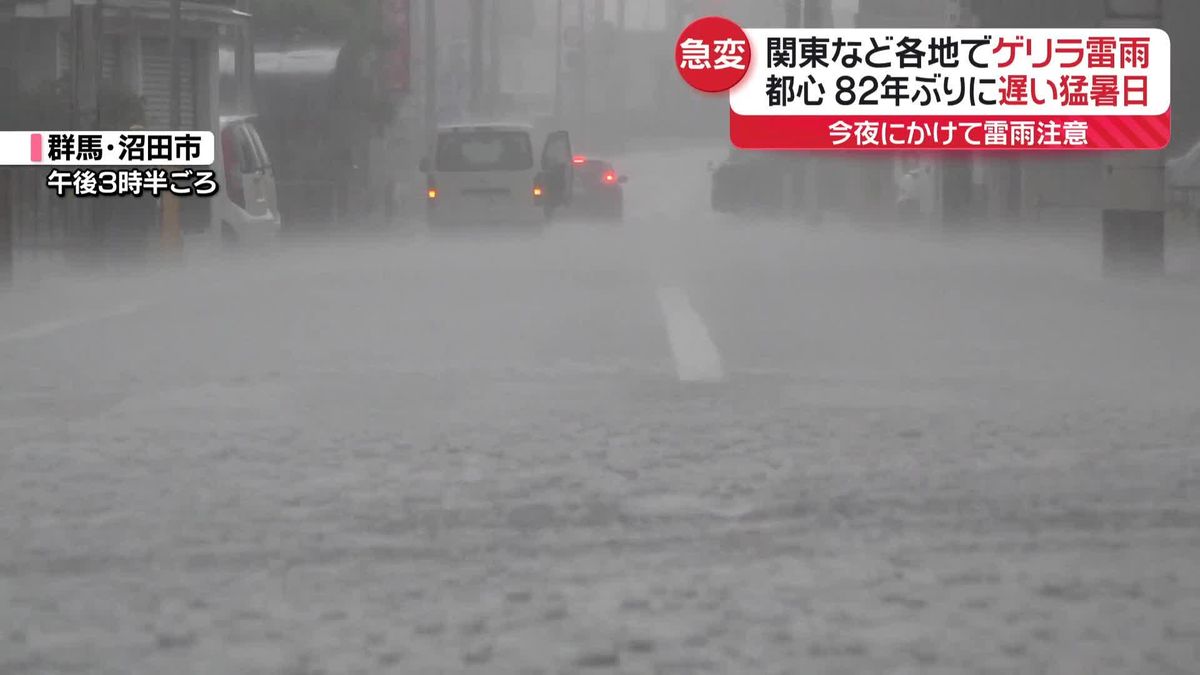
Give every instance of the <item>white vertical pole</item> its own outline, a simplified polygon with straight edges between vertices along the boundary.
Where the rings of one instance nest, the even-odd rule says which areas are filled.
[[[171,0],[170,5],[169,34],[170,74],[170,116],[169,125],[171,130],[178,130],[182,126],[181,115],[181,41],[180,33],[181,15],[181,0]]]
[[[1106,274],[1156,276],[1165,273],[1165,199],[1166,195],[1165,154],[1161,151],[1123,152],[1109,153],[1105,156],[1102,180],[1104,198],[1102,217],[1103,245],[1103,269]],[[1113,26],[1155,28],[1161,27],[1163,18],[1162,0],[1106,0],[1106,25]]]

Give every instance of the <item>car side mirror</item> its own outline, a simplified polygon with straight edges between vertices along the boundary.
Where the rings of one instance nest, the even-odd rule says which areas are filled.
[[[628,181],[628,176],[624,175],[621,175],[618,179],[618,183],[621,184],[626,184]]]
[[[419,171],[423,173],[429,173],[431,168],[429,158],[422,158],[419,162]]]

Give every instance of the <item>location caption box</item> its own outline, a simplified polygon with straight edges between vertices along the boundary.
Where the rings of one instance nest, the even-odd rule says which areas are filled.
[[[15,166],[129,166],[197,167],[213,165],[216,160],[215,137],[212,131],[61,131],[0,132],[0,165]]]

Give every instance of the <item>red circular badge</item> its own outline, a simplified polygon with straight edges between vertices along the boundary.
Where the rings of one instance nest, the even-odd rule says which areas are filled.
[[[751,59],[751,52],[748,37],[739,25],[725,18],[712,16],[698,19],[687,26],[678,38],[675,53],[677,68],[685,81],[694,88],[702,92],[715,93],[727,91],[739,83],[748,71]]]

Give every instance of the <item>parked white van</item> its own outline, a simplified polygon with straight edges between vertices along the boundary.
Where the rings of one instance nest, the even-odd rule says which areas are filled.
[[[431,157],[421,160],[421,170],[426,176],[426,195],[428,222],[433,229],[463,226],[501,227],[510,225],[540,227],[552,216],[555,210],[569,203],[573,185],[572,155],[569,133],[558,130],[547,135],[539,149],[535,150],[535,132],[532,126],[501,124],[445,126],[439,129]]]
[[[230,116],[221,118],[217,152],[218,160],[216,165],[220,189],[213,201],[213,220],[224,243],[266,243],[277,238],[282,229],[282,219],[279,208],[274,173],[269,156],[255,127],[252,116]]]

